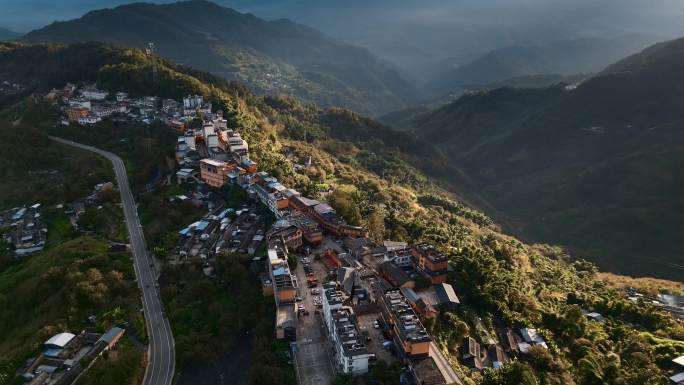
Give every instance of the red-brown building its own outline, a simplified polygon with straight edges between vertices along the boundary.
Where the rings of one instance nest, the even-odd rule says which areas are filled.
[[[200,176],[208,185],[215,187],[221,187],[227,183],[229,174],[232,170],[236,168],[236,165],[232,163],[228,163],[211,159],[202,159],[200,162]]]
[[[448,258],[443,254],[435,249],[434,246],[425,244],[412,245],[411,252],[417,270],[421,275],[430,280],[432,284],[445,283],[448,269]]]
[[[292,208],[306,214],[315,220],[327,232],[337,236],[358,237],[367,237],[368,233],[366,229],[356,226],[351,226],[345,223],[338,216],[335,210],[327,204],[300,196],[292,196],[289,200]]]
[[[75,108],[71,108],[67,109],[67,116],[69,121],[72,122],[77,122],[80,118],[84,118],[89,115],[89,111],[87,108],[81,107],[73,107]]]

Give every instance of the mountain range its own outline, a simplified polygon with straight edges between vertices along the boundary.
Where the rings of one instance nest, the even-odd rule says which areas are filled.
[[[136,3],[90,12],[75,20],[53,23],[43,28],[29,32],[22,39],[31,42],[56,42],[67,43],[87,41],[99,41],[140,48],[153,41],[156,53],[186,65],[211,72],[229,79],[239,80],[259,93],[291,95],[325,106],[342,106],[370,115],[402,108],[415,101],[417,93],[414,87],[395,69],[374,56],[366,50],[340,42],[312,28],[284,19],[268,21],[205,1],[186,1],[164,5]]]
[[[495,83],[486,88],[490,89],[505,85],[540,86],[551,85],[563,80],[561,77],[565,76],[598,72],[614,62],[639,51],[663,39],[654,36],[638,35],[627,35],[614,38],[589,38],[559,41],[537,46],[512,46],[493,50],[463,65],[457,65],[452,69],[436,75],[428,85],[428,89],[437,94],[468,89],[476,89]]]
[[[396,113],[385,117],[384,122],[396,126],[412,127],[420,137],[440,146],[449,156],[455,166],[461,168],[475,185],[477,194],[491,205],[490,213],[513,232],[526,239],[566,245],[576,254],[597,260],[605,269],[635,275],[652,275],[674,279],[681,278],[683,266],[679,244],[684,237],[684,221],[680,214],[684,209],[684,178],[681,170],[684,165],[684,112],[681,107],[684,90],[679,84],[684,83],[684,39],[657,44],[614,64],[574,89],[561,85],[536,89],[501,88],[487,92],[470,93],[439,109],[420,112]]]
[[[0,28],[0,41],[5,40],[7,40],[15,38],[19,36],[20,35],[8,29],[1,27]]]

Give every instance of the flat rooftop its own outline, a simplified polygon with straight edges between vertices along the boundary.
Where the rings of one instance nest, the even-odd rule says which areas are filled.
[[[392,313],[392,317],[396,323],[397,328],[399,331],[401,339],[412,342],[428,342],[432,340],[426,330],[402,293],[398,290],[392,290],[385,293],[382,298],[387,309]]]
[[[337,337],[342,345],[342,349],[345,355],[349,357],[364,355],[370,354],[364,342],[364,337],[359,331],[355,316],[348,309],[344,308],[332,311],[332,317],[334,322],[334,326],[336,330]]]

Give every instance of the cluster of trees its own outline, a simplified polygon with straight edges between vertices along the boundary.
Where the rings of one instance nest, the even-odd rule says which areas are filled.
[[[247,266],[251,260],[250,256],[238,254],[219,254],[216,263],[216,275],[213,279],[202,274],[201,265],[179,266],[166,266],[161,276],[161,292],[173,327],[176,344],[178,360],[185,367],[201,367],[225,354],[237,354],[229,352],[234,350],[239,351],[241,347],[235,345],[237,338],[247,333],[253,336],[252,367],[249,375],[251,384],[294,384],[294,374],[284,357],[279,357],[274,351],[273,300],[263,296],[260,285]]]
[[[87,152],[77,151],[51,141],[44,132],[30,125],[16,125],[0,120],[0,177],[3,181],[0,185],[0,208],[7,208],[26,203],[27,197],[31,197],[32,202],[40,202],[44,204],[63,202],[69,202],[87,196],[94,185],[105,180],[111,180],[111,166],[105,161]],[[85,164],[89,165],[88,170],[82,169]]]
[[[144,340],[145,331],[138,328],[143,325],[136,321],[140,307],[129,253],[108,253],[108,244],[88,237],[82,237],[64,243],[38,254],[0,273],[0,365],[3,369],[0,378],[10,381],[14,378],[14,372],[28,357],[33,356],[45,340],[55,333],[66,330],[78,332],[87,326],[95,326],[103,331],[107,328],[115,325],[120,320],[133,321],[126,332]],[[87,323],[90,315],[95,315],[100,321],[94,325]]]

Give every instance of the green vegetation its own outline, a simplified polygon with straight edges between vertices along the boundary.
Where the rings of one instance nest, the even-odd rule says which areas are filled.
[[[159,184],[163,174],[173,167],[173,152],[176,139],[175,133],[167,127],[158,122],[150,126],[125,122],[104,121],[96,125],[96,129],[75,124],[52,128],[48,131],[54,135],[85,143],[114,152],[124,159],[132,188],[139,190]]]
[[[137,199],[139,206],[139,215],[145,233],[146,241],[156,257],[165,260],[177,245],[180,237],[178,231],[206,214],[206,209],[194,206],[191,202],[170,203],[168,198],[178,194],[177,186],[162,186],[158,190],[141,194]]]
[[[86,152],[75,150],[49,140],[44,132],[27,125],[16,126],[0,120],[0,179],[0,209],[39,202],[45,205],[57,203],[66,203],[83,198],[91,192],[95,184],[112,179],[113,173],[110,166],[105,160]],[[83,170],[83,165],[90,165],[87,169]],[[27,197],[32,201],[27,201]]]
[[[191,367],[207,363],[235,349],[236,340],[244,333],[253,333],[254,349],[252,353],[254,365],[250,369],[250,384],[294,384],[294,373],[284,357],[276,352],[284,350],[273,346],[274,336],[273,314],[275,310],[272,299],[263,296],[260,284],[247,267],[251,257],[238,254],[222,254],[217,257],[216,274],[212,279],[202,274],[201,265],[181,266],[166,266],[161,277],[161,291],[174,331],[178,360],[182,366]]]
[[[333,382],[334,385],[351,385],[371,383],[378,385],[395,385],[399,380],[402,367],[400,363],[396,362],[391,365],[389,365],[380,359],[375,365],[370,368],[367,378],[359,377],[353,377],[345,375],[340,375],[336,376]]]
[[[122,340],[114,350],[106,352],[95,363],[76,383],[78,385],[116,385],[137,383],[141,383],[144,373],[143,364],[144,350],[139,347],[135,346],[128,340]]]
[[[503,88],[484,93],[469,94],[442,108],[413,117],[409,124],[421,138],[439,145],[449,156],[453,164],[465,171],[473,184],[453,184],[454,189],[468,197],[479,196],[481,201],[473,201],[518,236],[565,246],[575,255],[597,262],[602,269],[630,275],[679,279],[682,270],[676,267],[680,258],[679,242],[683,225],[680,213],[684,206],[681,167],[684,157],[681,126],[684,121],[680,104],[684,94],[680,88],[670,86],[684,78],[682,49],[684,40],[680,39],[655,46],[610,67],[602,74],[584,82],[576,90],[568,91],[561,86],[538,89]]]
[[[64,331],[78,332],[87,326],[93,326],[102,331],[124,320],[132,321],[127,333],[144,337],[144,325],[139,317],[139,302],[129,253],[110,253],[108,243],[88,237],[80,237],[35,255],[21,263],[0,272],[0,350],[3,384],[12,379],[14,371],[29,357],[36,354],[43,342],[56,333]],[[97,317],[97,325],[89,325],[87,318],[93,314]]]

